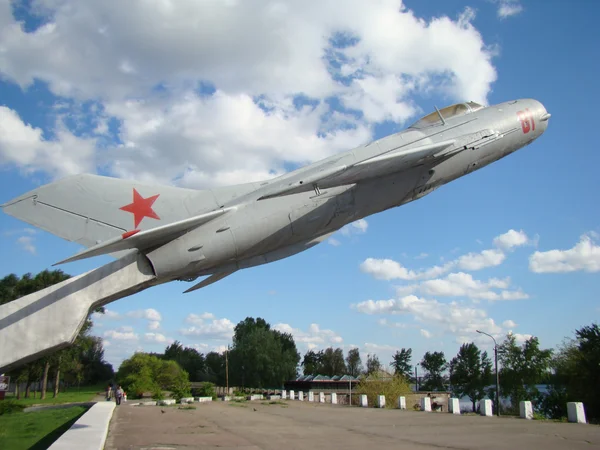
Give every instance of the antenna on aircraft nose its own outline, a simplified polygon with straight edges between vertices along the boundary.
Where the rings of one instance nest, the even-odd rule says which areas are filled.
[[[443,125],[447,124],[446,123],[442,115],[437,107],[437,106],[434,105],[434,107],[439,116],[441,120]]]

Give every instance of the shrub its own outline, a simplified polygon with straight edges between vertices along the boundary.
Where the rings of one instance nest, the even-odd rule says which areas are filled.
[[[399,396],[410,394],[412,393],[410,386],[403,376],[395,376],[391,379],[388,378],[384,379],[378,377],[373,374],[369,380],[362,380],[356,389],[356,394],[367,394],[368,405],[375,405],[377,400],[377,395],[384,395],[386,399],[386,408],[397,408],[397,400]]]
[[[210,382],[202,382],[199,387],[195,388],[194,387],[194,392],[195,396],[202,397],[212,397],[214,400],[217,396],[216,390],[215,388],[215,384]]]
[[[21,412],[26,406],[26,405],[20,403],[15,400],[2,400],[4,401],[0,401],[0,416],[4,414],[9,414],[17,412]]]

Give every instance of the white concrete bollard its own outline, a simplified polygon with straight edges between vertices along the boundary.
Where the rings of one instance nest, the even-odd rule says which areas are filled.
[[[533,410],[531,401],[521,401],[520,404],[520,417],[528,420],[532,420],[533,418]]]
[[[398,408],[402,410],[405,410],[406,408],[406,399],[404,396],[400,396],[399,398],[398,396]]]
[[[310,402],[314,402],[314,393],[311,391],[309,391],[308,394],[308,401]]]
[[[583,423],[583,424],[587,423],[586,420],[585,412],[583,403],[579,402],[567,402],[568,417],[568,421],[575,423]]]
[[[421,411],[430,412],[431,412],[431,398],[429,397],[423,397],[421,400]]]
[[[460,402],[458,398],[451,398],[449,399],[448,408],[448,412],[454,414],[460,414]]]
[[[281,395],[281,399],[284,399],[284,401],[287,397],[287,392],[286,390],[282,390]]]
[[[368,407],[368,400],[367,395],[363,394],[361,395],[360,396],[360,406],[363,407]]]
[[[331,404],[337,404],[337,394],[335,393],[331,393]]]
[[[492,401],[489,399],[484,399],[486,400],[480,401],[480,414],[483,416],[493,416],[492,405]]]
[[[295,399],[294,394],[294,390],[290,390],[289,395],[290,400],[294,400]]]
[[[385,396],[383,395],[378,395],[377,398],[377,407],[380,408],[385,408]]]
[[[304,401],[304,395],[303,391],[299,391],[298,394],[298,400],[300,401]]]
[[[319,403],[325,403],[325,394],[322,392],[320,392],[319,395]]]

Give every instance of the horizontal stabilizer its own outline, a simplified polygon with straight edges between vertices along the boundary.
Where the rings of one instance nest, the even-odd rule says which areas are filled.
[[[232,271],[216,273],[208,277],[192,287],[183,292],[188,293],[203,288],[220,280],[230,275],[236,271],[234,270]]]
[[[92,257],[136,248],[141,251],[147,248],[156,246],[162,243],[175,238],[179,235],[191,229],[202,225],[236,208],[230,207],[203,214],[176,222],[143,231],[135,230],[124,233],[121,235],[96,245],[60,262],[53,265],[56,265],[79,260]]]

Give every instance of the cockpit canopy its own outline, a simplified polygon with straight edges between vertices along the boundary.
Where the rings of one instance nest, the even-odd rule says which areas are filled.
[[[439,111],[445,120],[451,119],[451,118],[467,114],[485,108],[481,105],[471,101],[471,102],[455,104],[444,108]],[[419,129],[441,124],[442,123],[437,111],[425,116],[410,126],[409,128],[415,128]]]

